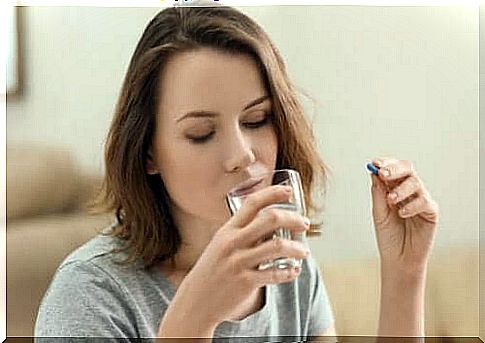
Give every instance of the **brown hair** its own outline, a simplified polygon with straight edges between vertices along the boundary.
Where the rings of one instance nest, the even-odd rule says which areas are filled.
[[[287,74],[284,62],[278,51],[262,28],[246,15],[233,8],[225,6],[211,7],[175,7],[162,10],[150,21],[138,43],[130,62],[121,90],[105,146],[105,161],[106,173],[99,194],[89,208],[95,212],[115,212],[118,222],[108,234],[122,239],[126,244],[120,251],[128,251],[128,256],[124,263],[133,262],[141,256],[146,267],[173,257],[179,249],[181,238],[172,218],[170,208],[170,199],[160,174],[150,175],[146,173],[146,163],[154,132],[157,103],[156,96],[164,63],[174,54],[204,48],[212,48],[224,52],[250,55],[257,63],[273,102],[273,123],[278,139],[277,169],[297,169],[301,175],[308,215],[312,216],[322,209],[315,204],[313,191],[318,188],[324,195],[328,169],[319,156],[312,131]],[[321,228],[321,223],[312,223],[310,234]]]

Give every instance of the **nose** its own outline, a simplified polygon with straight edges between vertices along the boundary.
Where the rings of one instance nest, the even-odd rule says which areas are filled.
[[[231,136],[228,140],[225,153],[226,157],[224,163],[224,168],[226,173],[231,173],[240,171],[245,169],[256,161],[256,157],[253,150],[253,145],[251,139],[243,134],[240,130],[236,130]]]

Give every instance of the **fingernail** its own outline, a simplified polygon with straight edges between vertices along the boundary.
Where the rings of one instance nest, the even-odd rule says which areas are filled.
[[[310,219],[308,217],[304,216],[304,224],[307,226],[309,226],[311,223]]]
[[[290,186],[284,186],[284,188],[285,192],[290,193],[292,192],[292,187]]]
[[[388,177],[390,174],[389,170],[385,169],[381,169],[381,172],[383,176]]]

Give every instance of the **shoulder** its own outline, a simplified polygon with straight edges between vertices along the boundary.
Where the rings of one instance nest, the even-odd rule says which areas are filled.
[[[120,239],[116,237],[101,234],[93,238],[71,253],[65,258],[56,271],[56,276],[75,273],[81,273],[82,277],[85,273],[89,273],[100,276],[104,275],[105,278],[111,278],[120,282],[125,278],[129,278],[138,271],[143,270],[143,266],[140,260],[130,264],[122,264],[121,262],[127,257],[127,253],[123,251],[118,251],[124,246],[124,242]]]
[[[122,244],[118,238],[104,235],[98,235],[68,255],[58,268],[53,278],[45,295],[44,302],[57,303],[65,305],[67,300],[75,298],[91,299],[93,302],[98,301],[100,297],[106,297],[112,299],[117,298],[126,300],[130,298],[128,287],[132,282],[132,280],[137,278],[137,273],[143,272],[140,264],[120,264],[119,262],[126,257],[126,253],[115,253],[114,249],[122,248]]]
[[[45,296],[48,297],[55,294],[57,299],[64,303],[66,297],[88,296],[94,299],[98,294],[109,293],[112,295],[124,292],[120,280],[124,267],[115,263],[113,251],[119,244],[114,237],[98,235],[77,249],[67,256],[57,269]]]
[[[91,262],[95,264],[99,261],[109,260],[114,257],[114,250],[122,247],[123,245],[122,241],[118,238],[102,234],[99,234],[69,254],[60,265],[59,269],[63,268],[67,265],[74,263],[85,262]]]
[[[75,334],[85,335],[89,332],[96,336],[133,334],[129,325],[120,328],[119,323],[130,323],[134,320],[133,306],[134,300],[122,281],[123,273],[129,274],[111,260],[110,256],[113,245],[112,238],[105,236],[98,236],[83,245],[68,256],[58,268],[48,288],[40,305],[36,325],[36,334],[43,336],[69,336]],[[105,328],[116,328],[117,332],[105,332]],[[80,318],[84,324],[79,324]]]

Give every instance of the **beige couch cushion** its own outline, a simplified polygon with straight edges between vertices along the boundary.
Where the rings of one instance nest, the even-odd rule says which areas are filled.
[[[478,250],[471,247],[452,247],[445,249],[435,249],[429,260],[425,296],[425,335],[430,336],[477,336],[479,328],[478,304],[479,300],[479,289]],[[379,312],[380,286],[380,272],[378,256],[365,259],[342,261],[330,263],[322,263],[323,276],[335,314],[337,335],[376,335],[377,331]]]
[[[112,220],[112,216],[108,215],[89,216],[81,212],[71,213],[46,215],[17,221],[9,226],[6,237],[7,241],[7,332],[8,336],[32,336],[38,307],[56,269],[65,257],[88,240],[96,235],[99,230],[108,226]]]
[[[50,213],[64,210],[73,206],[79,190],[79,179],[75,164],[69,152],[63,149],[35,144],[26,145],[7,145],[7,219],[11,219],[36,215],[40,213]]]

